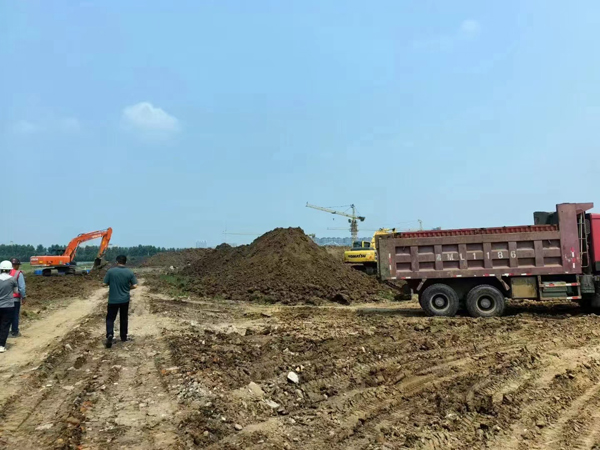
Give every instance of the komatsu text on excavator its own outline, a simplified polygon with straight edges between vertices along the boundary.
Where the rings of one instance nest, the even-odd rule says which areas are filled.
[[[375,275],[377,271],[377,236],[393,233],[397,230],[394,229],[382,228],[375,232],[371,240],[372,241],[354,241],[351,249],[344,252],[344,263],[350,265],[356,269],[366,272],[369,275]]]
[[[49,276],[53,274],[66,275],[70,275],[78,273],[74,259],[75,259],[77,249],[81,243],[98,238],[102,238],[99,251],[95,260],[92,270],[102,267],[102,259],[109,245],[112,234],[112,227],[107,229],[78,235],[70,242],[65,250],[60,255],[36,256],[31,256],[30,261],[31,267],[35,269],[42,268],[34,272],[45,276]]]

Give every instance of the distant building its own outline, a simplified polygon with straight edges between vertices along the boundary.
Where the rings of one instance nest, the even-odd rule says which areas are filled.
[[[346,237],[342,238],[338,237],[320,237],[322,238],[312,237],[313,241],[320,246],[341,246],[352,247],[353,242],[351,237]],[[372,236],[367,237],[360,237],[356,240],[361,241],[366,241],[371,242]],[[420,230],[398,230],[398,232],[416,231]],[[430,230],[441,230],[441,227],[437,227]]]
[[[324,246],[343,246],[352,247],[353,242],[351,237],[339,238],[341,237],[323,237],[321,238],[313,238],[313,240],[317,245]],[[372,237],[359,237],[358,240],[361,241],[370,241]]]

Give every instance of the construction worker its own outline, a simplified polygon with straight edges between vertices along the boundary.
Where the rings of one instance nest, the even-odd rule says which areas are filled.
[[[10,275],[14,277],[18,285],[18,292],[14,294],[14,299],[15,307],[13,320],[11,324],[11,336],[16,338],[20,336],[19,327],[19,323],[21,304],[25,304],[26,294],[26,289],[25,278],[23,272],[19,270],[21,264],[20,259],[14,258],[11,260],[12,268]]]
[[[117,265],[107,271],[103,282],[105,286],[109,286],[109,295],[107,308],[106,325],[106,348],[111,348],[114,336],[114,323],[118,312],[120,317],[120,337],[123,342],[129,340],[128,333],[128,314],[130,298],[130,290],[137,288],[138,282],[133,271],[125,267],[127,260],[126,256],[122,255],[116,257]]]
[[[6,343],[14,312],[14,299],[13,294],[18,292],[18,286],[17,281],[13,276],[9,275],[13,268],[10,261],[2,261],[0,264],[0,353],[4,353],[6,350]]]

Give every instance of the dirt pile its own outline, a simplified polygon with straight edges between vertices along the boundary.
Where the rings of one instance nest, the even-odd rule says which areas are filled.
[[[318,303],[326,300],[344,303],[375,300],[382,286],[374,279],[343,265],[338,259],[316,244],[299,228],[278,228],[263,235],[247,246],[233,247],[223,245],[211,250],[184,270],[184,274],[191,276],[190,290],[203,296],[221,296],[228,299],[289,303]]]
[[[81,276],[55,276],[47,277],[32,275],[28,275],[26,279],[27,287],[27,296],[29,304],[40,303],[51,300],[73,298],[85,298],[95,290],[101,287],[101,280],[100,275]]]
[[[192,262],[204,256],[209,249],[186,249],[178,251],[172,251],[159,253],[148,258],[141,262],[140,267],[168,267],[172,266],[176,268],[181,268],[187,266]]]
[[[343,246],[337,246],[330,245],[326,246],[322,247],[325,248],[327,252],[333,256],[339,261],[343,262],[344,258],[344,252],[351,249],[351,247]]]

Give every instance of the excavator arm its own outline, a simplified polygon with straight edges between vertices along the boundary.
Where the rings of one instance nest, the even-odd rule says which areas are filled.
[[[112,228],[107,228],[109,229],[96,231],[88,233],[81,234],[71,240],[64,252],[63,257],[67,257],[70,264],[75,259],[77,248],[84,242],[98,238],[102,238],[101,246],[100,247],[100,251],[97,258],[99,258],[103,255],[107,248],[112,234]]]
[[[93,269],[99,268],[102,264],[102,259],[108,248],[112,234],[112,228],[108,228],[102,238],[100,246],[99,251],[94,262]]]
[[[112,228],[108,228],[102,239],[99,251],[97,257],[98,258],[102,258],[106,252],[108,248],[112,234]]]

